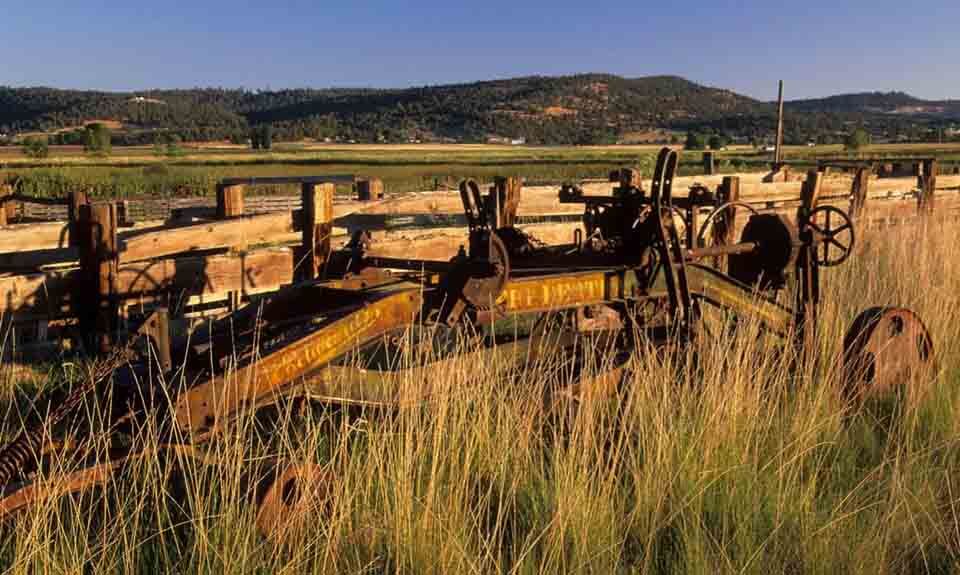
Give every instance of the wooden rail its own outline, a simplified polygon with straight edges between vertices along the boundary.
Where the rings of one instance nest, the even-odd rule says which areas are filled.
[[[375,229],[371,256],[448,259],[467,241],[457,192],[430,192],[377,201],[379,184],[365,186],[369,201],[349,200],[334,201],[334,185],[329,181],[293,179],[303,187],[294,210],[290,198],[265,200],[260,205],[285,209],[262,214],[251,208],[261,198],[245,198],[243,188],[250,180],[220,182],[216,202],[200,220],[141,222],[122,228],[122,206],[104,203],[88,204],[81,193],[55,203],[69,215],[69,222],[24,224],[0,227],[0,269],[12,270],[0,278],[0,313],[16,322],[37,322],[36,333],[45,333],[47,322],[78,319],[81,328],[97,336],[86,343],[99,348],[108,348],[130,305],[162,304],[188,315],[194,303],[221,313],[249,299],[291,283],[320,277],[329,252],[344,241],[352,229]],[[902,221],[931,213],[960,215],[960,176],[936,174],[936,166],[929,166],[925,178],[877,179],[862,169],[851,178],[818,176],[818,202],[840,206],[863,220]],[[702,183],[729,201],[741,201],[761,211],[795,212],[800,202],[802,182],[762,183],[757,175],[677,178],[674,185],[676,198],[693,183]],[[568,243],[579,226],[582,206],[559,203],[555,187],[523,188],[515,223],[546,243]],[[744,220],[732,209],[717,218],[721,236],[710,241],[730,240]],[[520,197],[520,181],[504,179],[497,182],[498,197],[511,204]],[[587,194],[609,194],[613,183],[596,181],[584,187]],[[693,220],[702,219],[710,208],[694,209]],[[693,241],[695,230],[686,230],[688,241]],[[281,178],[270,181],[288,183],[291,179]]]

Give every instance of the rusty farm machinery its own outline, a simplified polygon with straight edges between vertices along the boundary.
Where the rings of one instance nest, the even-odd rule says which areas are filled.
[[[327,241],[311,254],[322,271],[318,279],[294,284],[211,323],[182,341],[170,337],[163,309],[155,310],[135,333],[95,363],[87,382],[71,392],[36,428],[26,428],[0,452],[0,513],[9,514],[44,495],[32,481],[56,437],[49,435],[89,395],[111,389],[113,411],[105,416],[117,434],[137,429],[123,424],[161,411],[170,448],[193,448],[213,439],[241,415],[308,388],[310,397],[333,402],[388,404],[396,399],[396,371],[405,368],[399,357],[414,338],[433,350],[422,361],[441,362],[462,350],[462,335],[488,351],[498,343],[497,322],[524,320],[527,328],[510,333],[514,342],[536,350],[544,341],[576,365],[585,349],[613,357],[606,363],[616,369],[643,342],[682,349],[697,337],[705,308],[712,307],[756,321],[793,351],[810,345],[817,326],[821,271],[844,262],[853,252],[855,234],[852,219],[836,206],[817,206],[817,185],[805,186],[795,220],[776,213],[757,213],[752,207],[698,185],[677,198],[672,187],[679,153],[665,148],[660,152],[649,191],[628,175],[608,195],[588,195],[571,183],[559,190],[560,203],[583,205],[582,227],[563,245],[542,245],[514,225],[520,192],[496,186],[486,195],[474,181],[463,182],[459,190],[469,230],[468,243],[449,261],[371,256],[364,232],[356,232],[345,249],[331,250]],[[932,357],[932,338],[916,314],[904,308],[870,308],[857,318],[845,337],[843,396],[850,400],[903,383]],[[277,491],[317,469],[292,466],[278,475],[259,503],[267,532],[284,519],[284,506],[295,505]],[[122,451],[117,457],[67,478],[68,492],[100,484],[109,473],[137,454]],[[736,207],[751,211],[737,243],[732,240]],[[699,227],[694,211],[711,209]],[[574,345],[587,336],[595,345]]]

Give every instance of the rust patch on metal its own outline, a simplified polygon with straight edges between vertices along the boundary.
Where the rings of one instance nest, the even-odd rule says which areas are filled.
[[[917,374],[933,361],[933,347],[931,335],[917,314],[908,309],[898,308],[873,307],[864,311],[856,318],[844,338],[844,394],[847,399],[857,400],[890,391],[896,387],[914,382]]]
[[[314,530],[310,523],[322,512],[323,505],[328,501],[329,477],[319,465],[308,463],[287,465],[277,476],[266,492],[258,507],[256,526],[261,535],[276,542],[280,542],[291,534],[304,529]]]

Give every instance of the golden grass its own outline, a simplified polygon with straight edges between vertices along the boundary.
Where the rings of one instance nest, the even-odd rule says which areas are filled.
[[[148,421],[135,437],[148,454],[115,476],[106,489],[51,500],[9,521],[0,533],[0,561],[8,572],[105,572],[583,573],[904,573],[953,571],[960,556],[960,451],[956,385],[960,379],[960,265],[956,264],[957,224],[867,231],[856,254],[846,266],[825,271],[823,318],[815,353],[796,359],[748,319],[725,331],[713,316],[715,337],[705,337],[688,353],[655,353],[641,345],[630,361],[628,381],[611,395],[551,409],[553,392],[572,381],[545,360],[515,371],[505,353],[486,361],[455,360],[441,372],[414,368],[402,386],[432,389],[431,399],[393,412],[316,407],[303,411],[293,401],[238,422],[234,430],[207,447],[203,459],[156,450],[161,422]],[[872,305],[909,305],[926,320],[936,344],[936,367],[921,375],[904,402],[879,402],[852,413],[837,398],[839,339],[857,311]],[[256,534],[255,478],[268,474],[276,461],[318,462],[331,475],[324,506],[307,512],[309,520],[276,543]],[[4,436],[18,429],[17,402],[5,398]],[[47,477],[56,481],[73,464],[64,458]],[[95,442],[91,458],[102,459],[105,445]],[[70,379],[58,365],[51,376]],[[15,381],[3,393],[13,397]]]

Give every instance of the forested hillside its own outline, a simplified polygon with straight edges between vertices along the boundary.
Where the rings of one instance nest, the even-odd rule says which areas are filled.
[[[611,143],[639,136],[666,140],[686,132],[716,133],[737,141],[762,141],[770,137],[775,125],[775,106],[725,90],[702,86],[678,77],[662,76],[628,79],[610,75],[595,74],[560,77],[529,77],[464,84],[389,90],[351,89],[256,91],[216,89],[160,90],[132,93],[61,90],[46,88],[0,88],[0,133],[11,135],[39,131],[67,131],[94,120],[109,120],[121,126],[114,130],[115,143],[151,143],[172,134],[183,140],[222,140],[246,141],[254,127],[270,124],[274,140],[327,139],[338,141],[485,141],[491,138],[516,139],[542,144]],[[822,99],[787,102],[786,133],[787,142],[836,141],[852,127],[863,125],[879,139],[921,139],[960,113],[959,102],[926,102],[901,93],[845,95]],[[71,138],[68,132],[55,137],[65,142]]]

